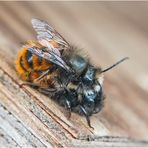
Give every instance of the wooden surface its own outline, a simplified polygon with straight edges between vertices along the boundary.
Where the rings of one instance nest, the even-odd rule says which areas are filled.
[[[71,147],[76,147],[81,145],[83,147],[113,146],[117,147],[121,146],[125,147],[134,146],[148,146],[148,67],[148,20],[147,16],[148,12],[148,2],[0,2],[0,146],[9,147]],[[48,98],[27,86],[20,88],[21,80],[19,80],[14,67],[14,61],[17,51],[21,46],[20,42],[30,39],[35,39],[35,34],[30,22],[31,18],[37,18],[46,20],[53,26],[72,44],[84,49],[85,53],[89,55],[95,65],[100,65],[105,68],[123,57],[128,56],[130,59],[105,75],[104,90],[106,95],[105,106],[101,112],[91,117],[91,120],[94,131],[88,127],[84,118],[74,113],[69,121],[66,117],[66,113],[64,109]]]

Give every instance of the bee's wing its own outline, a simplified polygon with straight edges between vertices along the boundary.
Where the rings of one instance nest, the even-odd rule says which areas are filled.
[[[35,47],[28,47],[27,50],[28,50],[32,53],[49,61],[57,65],[58,65],[68,71],[70,70],[70,68],[61,58],[59,52],[58,54],[56,48],[55,48],[52,50],[47,52],[46,49],[47,48],[42,49],[38,49],[40,48],[33,46]]]
[[[67,48],[67,50],[70,46],[60,34],[54,29],[50,26],[49,26],[47,22],[37,19],[32,19],[32,25],[35,30],[37,33],[37,37],[41,45],[48,48],[44,48],[44,50],[41,50],[35,47],[29,48],[27,49],[30,51],[35,54],[48,60],[62,67],[67,70],[69,70],[70,69],[66,63],[65,63],[61,57],[60,49],[61,50]],[[53,47],[55,46],[50,42],[54,42],[57,43],[58,46],[57,47]]]
[[[45,21],[44,21],[37,19],[32,19],[32,25],[35,30],[37,33],[37,37],[40,43],[44,46],[49,47],[47,46],[52,46],[52,44],[50,44],[50,41],[54,41],[59,45],[58,49],[60,50],[65,48],[69,48],[70,46],[62,36],[53,28]],[[46,40],[46,42],[47,40],[46,45],[44,41]]]

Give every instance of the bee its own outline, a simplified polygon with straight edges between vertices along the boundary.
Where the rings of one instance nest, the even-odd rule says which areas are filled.
[[[111,69],[127,59],[128,57],[122,59],[108,68],[103,70],[99,67],[95,67],[91,63],[88,58],[79,53],[77,49],[69,44],[60,34],[45,21],[37,19],[32,19],[32,25],[35,30],[37,34],[37,41],[30,40],[25,43],[17,55],[16,62],[16,70],[21,79],[27,83],[23,83],[36,88],[41,92],[47,95],[62,106],[63,106],[67,109],[69,118],[71,115],[71,111],[79,114],[85,116],[87,122],[89,127],[93,128],[90,122],[90,116],[101,111],[104,105],[104,101],[103,82],[103,74],[107,71]]]

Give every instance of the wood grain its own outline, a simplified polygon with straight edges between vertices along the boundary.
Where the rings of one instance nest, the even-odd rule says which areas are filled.
[[[148,116],[147,112],[148,104],[148,71],[147,67],[148,51],[148,24],[147,15],[148,2],[70,2],[0,2],[0,124],[0,146],[10,147],[76,147],[80,145],[86,147],[110,146],[117,147],[121,146],[125,147],[130,146],[148,146]],[[84,118],[73,113],[70,121],[66,117],[66,110],[61,107],[53,101],[31,88],[27,86],[20,87],[22,82],[18,77],[15,70],[14,60],[17,52],[21,46],[20,42],[30,39],[35,39],[35,33],[31,26],[30,22],[31,18],[39,18],[47,21],[53,26],[72,44],[84,49],[84,52],[90,56],[90,58],[95,65],[102,65],[104,68],[125,56],[129,56],[130,60],[125,62],[117,68],[107,73],[105,77],[104,89],[106,94],[105,107],[101,112],[91,117],[91,120],[94,131],[88,127]]]

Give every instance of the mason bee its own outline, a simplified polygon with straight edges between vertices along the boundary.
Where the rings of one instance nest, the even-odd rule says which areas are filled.
[[[128,58],[128,57],[122,59],[108,68],[103,70],[98,67],[94,67],[89,60],[89,59],[80,54],[77,49],[70,45],[56,30],[49,26],[47,22],[37,19],[32,19],[32,25],[37,33],[37,41],[30,40],[25,43],[20,51],[18,52],[16,60],[16,70],[18,74],[22,80],[26,81],[25,85],[26,84],[32,86],[36,88],[41,92],[47,95],[54,100],[58,102],[58,103],[66,108],[68,112],[70,117],[72,111],[84,116],[85,116],[89,127],[91,127],[90,118],[91,115],[97,113],[102,109],[104,102],[104,95],[102,87],[103,83],[103,73],[111,69]]]

